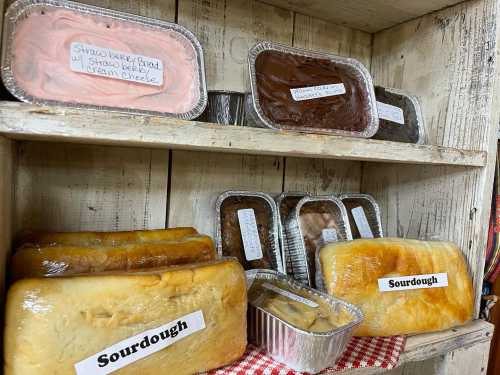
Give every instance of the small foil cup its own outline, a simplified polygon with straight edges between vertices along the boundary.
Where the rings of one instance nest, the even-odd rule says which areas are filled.
[[[346,208],[353,239],[357,239],[362,238],[359,228],[354,218],[352,210],[358,207],[362,208],[365,214],[369,227],[374,238],[379,238],[384,236],[381,221],[380,207],[374,198],[370,194],[352,193],[342,194],[339,197]]]
[[[375,97],[371,75],[364,65],[355,59],[343,57],[331,54],[307,50],[288,46],[267,41],[263,41],[258,43],[249,50],[248,61],[252,98],[252,102],[247,104],[247,111],[254,125],[253,126],[265,127],[277,130],[289,130],[310,133],[330,134],[354,137],[371,138],[377,131],[379,122]],[[293,126],[276,122],[269,118],[263,109],[263,104],[259,96],[258,81],[257,77],[258,73],[256,65],[260,53],[271,51],[301,57],[305,57],[311,60],[327,60],[335,64],[337,68],[341,68],[351,73],[359,84],[358,93],[364,97],[365,102],[362,108],[357,112],[362,111],[366,117],[365,123],[363,128],[358,130],[347,130],[344,119],[336,121],[334,125],[326,128],[302,125],[303,126]],[[301,88],[309,88],[315,86],[314,84],[305,84]],[[323,95],[325,96],[312,98],[319,101],[322,98],[333,95]],[[294,109],[294,117],[302,115]],[[281,106],[279,111],[286,111],[286,106]],[[332,116],[336,111],[329,112]],[[295,99],[295,103],[302,100]],[[290,87],[290,89],[295,89],[298,87]],[[315,88],[322,87],[321,85]]]
[[[305,286],[285,276],[270,270],[251,270],[246,272],[248,288],[256,280],[264,280],[269,281],[278,280],[289,285],[292,289],[305,291],[320,298],[331,306],[333,312],[338,312],[343,308],[353,317],[351,322],[334,330],[326,332],[310,332],[295,327],[261,308],[254,306],[249,300],[248,321],[248,333],[250,342],[265,350],[272,358],[299,372],[316,373],[326,368],[333,366],[345,349],[351,337],[354,330],[363,320],[363,314],[357,307],[346,302]]]
[[[238,258],[245,269],[264,268],[269,268],[285,274],[283,259],[281,254],[279,240],[279,220],[276,205],[272,197],[266,193],[260,192],[234,191],[226,191],[219,196],[216,202],[216,245],[219,256],[230,256]],[[263,258],[254,260],[248,260],[245,250],[237,211],[242,209],[253,209],[255,217]]]
[[[383,103],[399,108],[403,111],[404,125],[379,117],[379,129],[373,138],[375,139],[401,142],[419,144],[425,143],[424,120],[420,104],[417,97],[396,89],[376,86],[375,93],[377,101]]]
[[[204,112],[198,119],[200,121],[220,124],[225,125],[243,125],[244,121],[245,94],[240,92],[228,91],[208,91],[208,102]]]
[[[352,236],[349,221],[345,207],[340,199],[330,196],[319,196],[317,197],[305,197],[301,199],[286,220],[286,230],[287,236],[286,257],[289,261],[292,271],[290,275],[296,280],[313,287],[315,283],[316,253],[317,249],[324,244],[324,230],[335,231],[336,241],[343,241],[352,240]]]

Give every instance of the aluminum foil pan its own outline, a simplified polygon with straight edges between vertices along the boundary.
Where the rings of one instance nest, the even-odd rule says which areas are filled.
[[[245,269],[264,268],[269,268],[285,274],[279,242],[279,220],[276,205],[272,197],[265,193],[259,192],[235,191],[226,191],[219,196],[216,202],[216,245],[219,256],[236,256],[243,265]],[[253,233],[253,238],[260,243],[262,253],[262,257],[252,260],[248,260],[249,254],[254,253],[244,246],[241,231],[240,219],[238,215],[238,210],[249,209],[253,209],[258,233]]]
[[[262,128],[267,128],[267,126],[260,120],[256,111],[255,111],[252,94],[251,92],[247,92],[246,94],[245,92],[245,113],[244,126]]]
[[[2,79],[6,88],[19,100],[40,105],[55,105],[83,109],[90,109],[139,114],[167,116],[188,120],[198,117],[203,111],[207,103],[207,95],[203,51],[200,43],[191,31],[177,24],[143,17],[131,14],[63,0],[18,0],[9,7],[5,15],[3,34],[2,63]],[[165,30],[173,30],[185,38],[194,47],[198,68],[197,75],[199,95],[200,97],[196,105],[189,112],[179,113],[158,112],[146,110],[96,105],[45,99],[33,95],[21,88],[16,81],[12,69],[13,38],[17,22],[28,16],[31,12],[40,11],[49,8],[62,8],[86,14],[90,14],[116,20],[123,21],[151,28]]]
[[[278,281],[289,285],[291,289],[304,291],[322,299],[327,305],[331,306],[333,312],[338,313],[342,308],[354,318],[350,323],[333,330],[325,332],[312,332],[300,329],[266,311],[260,307],[256,307],[250,301],[248,313],[248,329],[249,341],[263,349],[274,359],[299,372],[316,373],[326,368],[333,366],[345,349],[352,335],[353,331],[363,320],[363,313],[353,305],[305,286],[273,271],[267,270],[252,270],[246,272],[247,278],[247,285],[251,285],[255,280]]]
[[[311,133],[333,134],[354,137],[358,137],[369,138],[376,134],[378,127],[378,116],[375,96],[373,86],[372,79],[368,70],[357,60],[350,58],[342,57],[331,54],[316,52],[265,41],[257,44],[250,49],[248,59],[251,89],[252,93],[254,116],[258,125],[262,124],[269,128],[277,130],[290,130]],[[327,128],[301,127],[295,126],[281,125],[272,121],[263,111],[259,98],[257,86],[256,63],[257,58],[263,51],[275,51],[295,55],[319,59],[326,59],[332,61],[339,66],[343,66],[353,72],[361,83],[368,102],[364,110],[367,117],[367,124],[366,128],[360,131],[350,131],[341,129]]]
[[[208,91],[208,102],[205,110],[198,120],[206,122],[228,125],[243,125],[244,121],[245,113],[244,109],[245,105],[245,94],[240,92],[218,90]]]
[[[290,258],[286,258],[285,256],[288,252],[287,248],[288,244],[286,230],[286,220],[289,215],[296,206],[300,200],[306,196],[310,196],[310,193],[300,192],[284,192],[275,198],[276,203],[279,217],[279,228],[280,242],[281,250],[283,258],[283,265],[286,266],[286,274],[293,274],[292,266],[290,262]]]
[[[404,125],[381,118],[379,120],[379,129],[373,138],[376,139],[410,143],[421,144],[425,143],[425,135],[424,131],[425,127],[421,107],[417,97],[396,89],[380,87],[376,85],[375,90],[377,101],[403,109]]]
[[[366,217],[370,230],[374,238],[378,238],[383,237],[383,231],[381,221],[380,207],[374,198],[370,194],[351,193],[349,194],[341,194],[339,197],[346,208],[353,239],[362,238],[361,233],[354,218],[352,210],[358,207],[362,208]]]
[[[301,199],[295,208],[290,214],[286,220],[287,245],[286,250],[286,258],[290,260],[292,271],[291,276],[296,280],[313,287],[315,283],[315,256],[317,248],[321,246],[323,241],[324,230],[328,230],[335,229],[335,240],[340,241],[352,240],[352,235],[346,210],[341,200],[337,198],[329,196],[323,196],[319,197],[305,197]]]

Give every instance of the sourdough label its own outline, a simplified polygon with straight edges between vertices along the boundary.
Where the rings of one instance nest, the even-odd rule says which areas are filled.
[[[300,101],[320,98],[332,96],[341,95],[346,93],[345,87],[343,83],[337,84],[332,84],[291,89],[290,90],[292,97],[295,101]]]
[[[393,122],[404,126],[404,114],[402,109],[398,107],[377,101],[377,107],[379,118]]]
[[[205,325],[203,314],[201,310],[198,310],[159,327],[144,332],[119,342],[88,358],[75,364],[76,375],[103,375],[111,373],[130,364],[157,352],[194,333],[204,329]]]
[[[360,206],[352,209],[351,212],[352,214],[361,238],[374,238],[373,234],[367,219],[364,209]]]
[[[243,244],[244,247],[245,257],[247,261],[257,260],[263,258],[263,255],[256,221],[255,214],[253,209],[241,209],[237,211],[237,212]]]
[[[408,276],[383,278],[378,279],[379,290],[382,292],[407,290],[414,289],[436,288],[448,286],[448,282],[447,273],[437,273],[435,274],[428,274]]]
[[[163,86],[163,64],[161,60],[154,58],[117,51],[108,48],[104,48],[76,42],[72,42],[70,49],[70,69],[75,72],[84,73],[104,77],[156,86]]]
[[[263,283],[262,285],[263,287],[281,295],[293,300],[314,308],[319,307],[319,305],[318,304],[303,297],[277,287],[271,284],[267,283]]]

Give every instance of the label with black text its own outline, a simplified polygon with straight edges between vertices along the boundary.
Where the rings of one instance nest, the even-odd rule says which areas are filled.
[[[345,94],[346,92],[345,87],[343,83],[333,84],[315,86],[298,88],[290,89],[292,97],[295,101],[300,101],[314,99]]]
[[[402,109],[398,107],[377,101],[377,107],[379,118],[393,122],[399,124],[404,125],[404,114]]]
[[[70,48],[70,67],[72,71],[82,73],[115,79],[122,80],[156,86],[163,86],[163,76],[164,70],[162,61],[158,59],[149,57],[122,52],[77,42],[72,42]]]
[[[237,211],[240,228],[245,255],[247,261],[257,260],[263,258],[263,254],[254,211],[253,209],[241,209]]]
[[[282,289],[271,284],[267,283],[263,283],[262,286],[267,289],[286,297],[293,300],[314,308],[319,307],[319,305],[318,304],[303,297]]]
[[[141,359],[153,354],[175,343],[180,340],[205,328],[205,323],[202,311],[198,310],[159,327],[144,332],[119,342],[90,357],[75,364],[76,375],[105,375],[113,372]]]
[[[445,287],[448,286],[448,282],[447,273],[438,273],[434,274],[427,274],[397,277],[391,277],[378,279],[379,290],[382,292],[407,290],[414,289],[421,289]]]
[[[334,228],[326,228],[322,230],[322,234],[321,236],[323,244],[325,244],[338,241],[338,237],[337,232]]]

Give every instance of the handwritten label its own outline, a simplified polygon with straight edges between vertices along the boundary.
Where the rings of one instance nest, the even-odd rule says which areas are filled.
[[[320,98],[332,96],[341,95],[346,93],[345,87],[343,83],[324,85],[290,89],[292,97],[295,101],[300,101]]]
[[[377,107],[379,118],[399,124],[404,125],[404,114],[402,109],[398,107],[377,101]]]
[[[81,43],[73,42],[70,48],[70,67],[72,71],[82,73],[115,79],[122,80],[156,86],[163,86],[163,64],[161,60],[154,58],[122,52]]]
[[[353,216],[356,226],[361,237],[362,238],[374,238],[372,231],[369,224],[365,213],[363,208],[360,206],[352,209],[351,212]]]
[[[324,244],[325,244],[338,241],[337,231],[335,229],[331,228],[327,228],[322,230],[322,240]]]
[[[245,255],[247,261],[257,260],[263,258],[263,256],[254,210],[252,209],[241,209],[237,211],[237,212],[244,249]]]
[[[188,336],[205,328],[205,323],[202,311],[198,310],[159,327],[144,332],[119,342],[88,358],[75,364],[76,375],[105,375],[113,372],[163,349]]]
[[[277,287],[271,284],[267,283],[263,283],[262,286],[267,289],[293,300],[304,304],[310,307],[315,308],[319,307],[319,305],[318,304],[303,297]]]
[[[427,274],[397,277],[382,278],[377,280],[380,292],[397,291],[415,289],[421,289],[445,287],[448,286],[448,282],[447,273],[438,273],[434,274]]]

